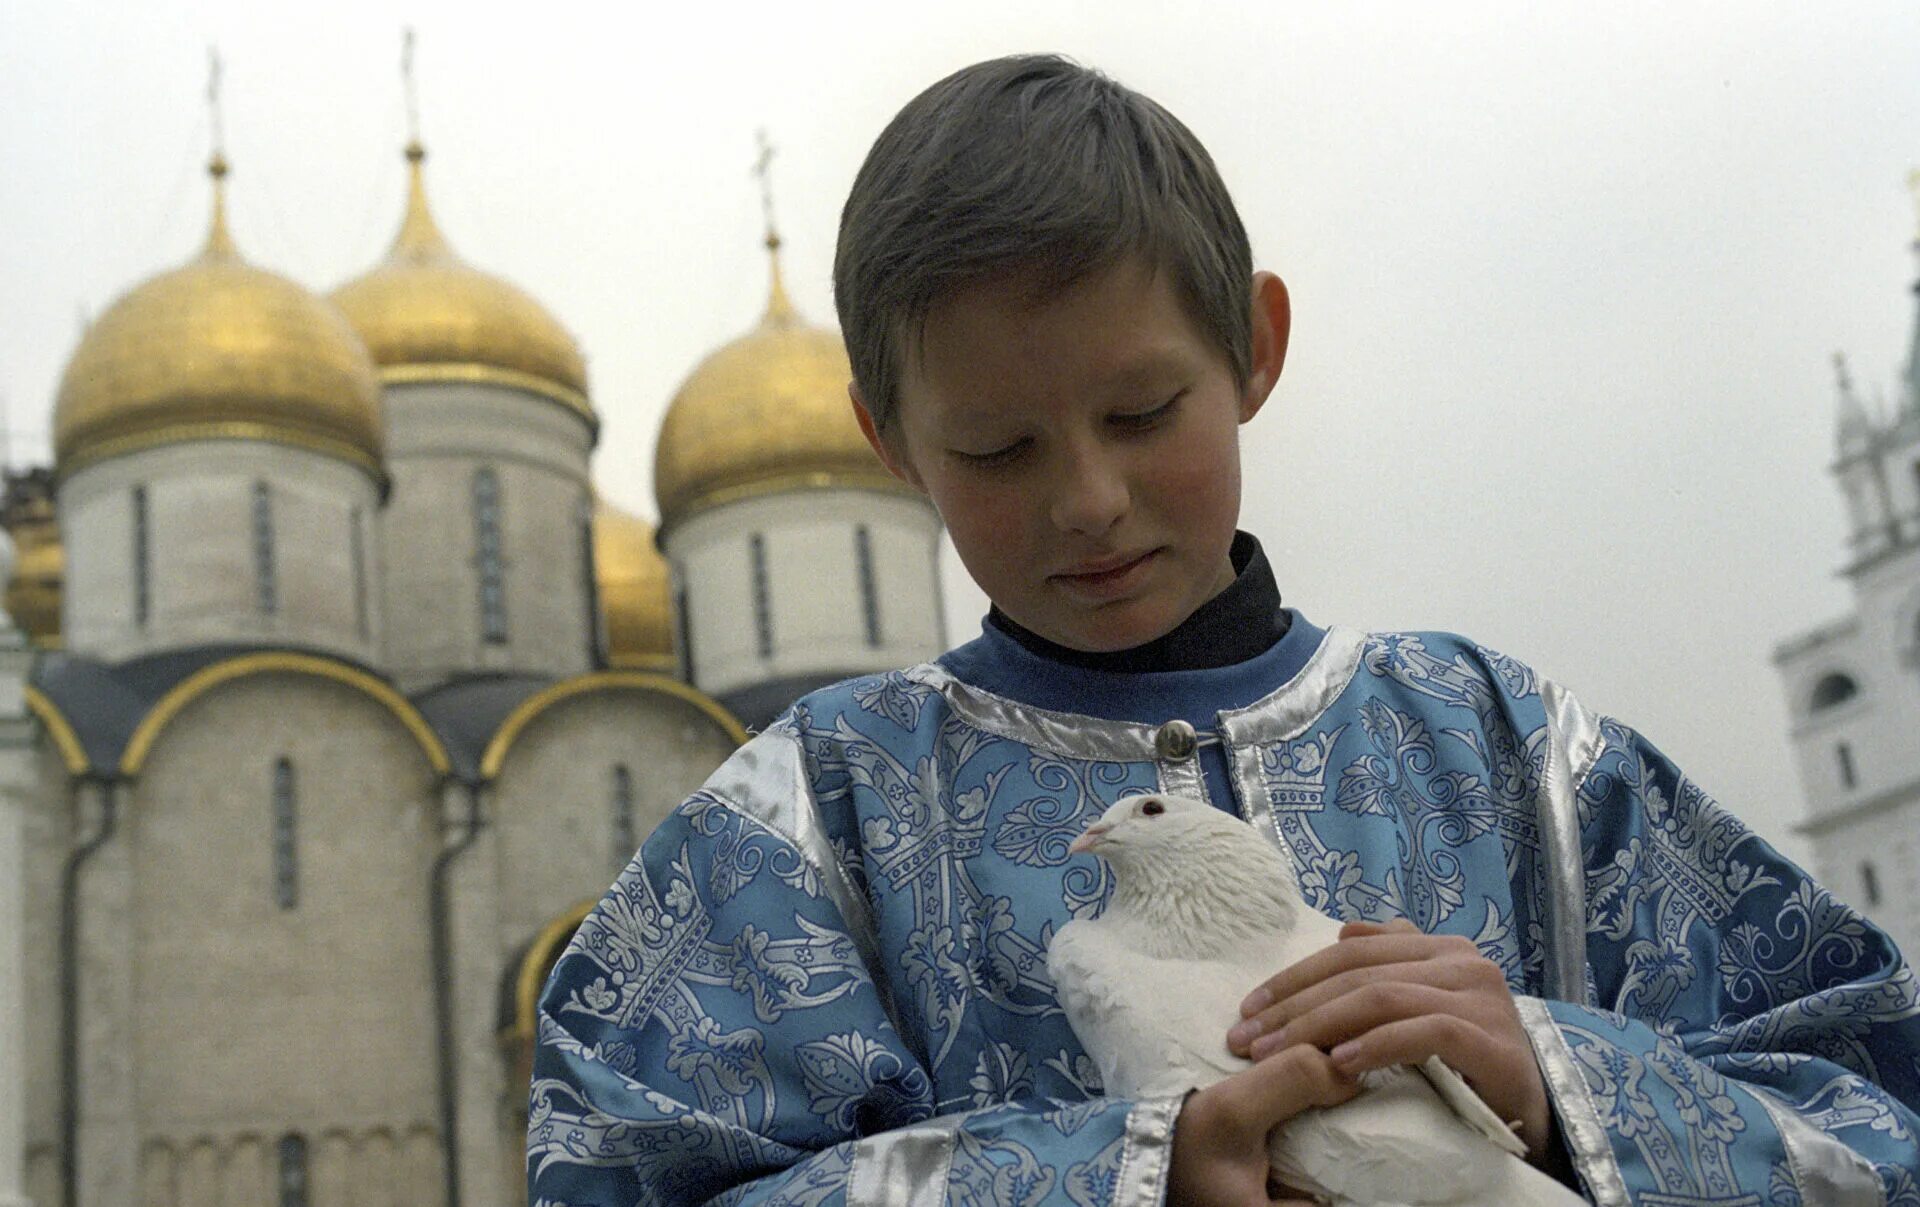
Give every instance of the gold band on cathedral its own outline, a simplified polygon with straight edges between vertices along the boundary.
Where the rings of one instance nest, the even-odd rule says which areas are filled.
[[[578,414],[596,434],[601,420],[584,393],[553,381],[526,372],[478,363],[419,363],[387,365],[379,369],[379,377],[383,384],[453,383],[498,386],[521,391],[556,403]]]
[[[379,485],[388,479],[381,462],[356,445],[321,434],[264,422],[239,420],[173,424],[92,441],[58,462],[57,475],[63,479],[88,466],[116,457],[170,444],[209,440],[258,441],[293,447],[339,459],[364,470]]]

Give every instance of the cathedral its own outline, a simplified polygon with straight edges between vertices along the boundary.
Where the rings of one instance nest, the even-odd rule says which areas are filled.
[[[1781,643],[1773,656],[1788,698],[1793,745],[1810,811],[1799,830],[1811,840],[1818,879],[1882,926],[1906,953],[1920,951],[1920,717],[1920,312],[1894,406],[1868,409],[1837,355],[1838,394],[1833,472],[1845,501],[1849,532],[1841,573],[1854,595],[1850,613]],[[1920,200],[1920,173],[1915,173],[1916,200]]]
[[[15,549],[5,597],[12,643],[0,642],[0,956],[1,1059],[0,1206],[494,1206],[523,1200],[525,1103],[535,994],[572,930],[651,828],[741,742],[804,690],[853,674],[920,661],[943,649],[935,511],[881,468],[848,411],[848,365],[838,332],[806,323],[785,292],[770,229],[771,282],[759,323],[694,366],[668,408],[655,448],[658,527],[599,498],[590,471],[599,423],[580,346],[532,296],[460,258],[432,217],[417,139],[403,218],[386,258],[325,296],[247,262],[225,219],[226,160],[214,155],[205,246],[187,263],[134,286],[88,326],[68,364],[54,405],[53,465],[9,476],[1,517]]]

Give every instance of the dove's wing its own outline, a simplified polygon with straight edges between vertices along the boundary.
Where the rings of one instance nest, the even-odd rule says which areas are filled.
[[[1277,1130],[1269,1145],[1275,1172],[1292,1184],[1327,1198],[1339,1207],[1579,1207],[1587,1200],[1535,1168],[1460,1115],[1430,1086],[1425,1069],[1403,1067],[1366,1074],[1363,1095],[1337,1107],[1304,1113]],[[1502,1125],[1501,1133],[1510,1144],[1513,1135]],[[1492,1111],[1481,1102],[1478,1109],[1491,1117]]]
[[[1048,951],[1048,968],[1069,1023],[1100,1071],[1107,1094],[1129,1097],[1174,1093],[1214,1083],[1247,1067],[1249,1063],[1226,1048],[1225,1032],[1238,1018],[1238,1003],[1253,983],[1241,969],[1211,962],[1155,959],[1130,948],[1097,921],[1075,921],[1057,933]]]
[[[1303,1113],[1277,1130],[1270,1145],[1273,1165],[1283,1178],[1301,1188],[1361,1203],[1432,1203],[1475,1202],[1497,1179],[1496,1163],[1512,1159],[1457,1117],[1421,1076],[1406,1067],[1365,1074],[1362,1096],[1338,1106]]]

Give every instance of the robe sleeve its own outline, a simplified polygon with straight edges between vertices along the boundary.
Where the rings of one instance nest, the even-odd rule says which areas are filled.
[[[1588,1194],[1602,1207],[1642,1203],[1834,1207],[1920,1204],[1920,1005],[1914,973],[1885,934],[1820,886],[1714,802],[1638,733],[1573,707],[1564,712],[1584,734],[1556,733],[1553,757],[1570,757],[1584,881],[1586,1001],[1518,1000],[1568,1147]]]
[[[536,1207],[628,1207],[632,1204],[1073,1204],[1153,1204],[1162,1201],[1178,1100],[1014,1101],[936,1118],[922,1043],[898,1026],[866,902],[826,838],[790,736],[776,729],[756,738],[659,827],[580,928],[549,979],[540,1003],[528,1132],[528,1202]]]

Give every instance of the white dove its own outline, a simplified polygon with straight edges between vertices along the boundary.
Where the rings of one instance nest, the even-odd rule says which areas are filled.
[[[1251,1066],[1226,1046],[1226,1031],[1240,1019],[1239,1004],[1252,988],[1276,972],[1337,941],[1339,924],[1305,905],[1290,860],[1249,825],[1204,802],[1166,794],[1129,797],[1114,804],[1074,842],[1072,850],[1094,853],[1111,865],[1116,887],[1100,917],[1072,921],[1058,931],[1048,950],[1048,967],[1069,1022],[1101,1073],[1106,1093],[1129,1097],[1176,1094],[1220,1081]],[[1269,1141],[1271,1167],[1282,1180],[1338,1207],[1536,1207],[1587,1202],[1526,1162],[1523,1145],[1457,1073],[1435,1058],[1423,1064],[1362,1074],[1362,1093],[1344,1104],[1302,1113],[1275,1130]]]

